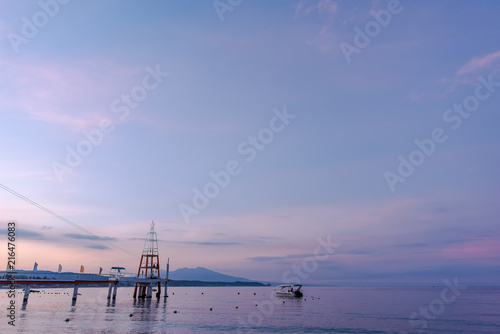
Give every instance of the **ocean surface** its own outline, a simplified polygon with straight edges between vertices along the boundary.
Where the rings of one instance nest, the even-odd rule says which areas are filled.
[[[300,299],[272,298],[273,287],[168,287],[168,298],[133,301],[133,288],[118,288],[116,302],[107,302],[107,288],[81,288],[76,305],[72,306],[72,289],[40,289],[41,293],[31,293],[25,310],[21,310],[23,293],[19,289],[16,298],[16,327],[8,325],[7,309],[9,301],[6,290],[0,290],[0,301],[4,313],[0,325],[0,333],[239,333],[422,333],[500,333],[500,288],[482,287],[472,287],[455,292],[440,287],[303,287],[304,297]]]

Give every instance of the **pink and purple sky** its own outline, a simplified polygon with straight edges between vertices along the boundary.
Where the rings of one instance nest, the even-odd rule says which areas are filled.
[[[342,1],[318,0],[272,1],[208,1],[5,1],[0,12],[0,184],[22,194],[92,233],[88,234],[0,188],[1,244],[6,244],[7,221],[17,222],[17,269],[31,269],[36,260],[40,269],[78,271],[82,264],[88,273],[118,265],[135,272],[151,220],[156,222],[161,262],[169,256],[172,269],[201,266],[224,273],[256,280],[281,281],[284,273],[311,260],[320,239],[329,238],[339,246],[313,268],[301,282],[322,284],[437,285],[456,276],[463,285],[500,285],[500,43],[500,3],[493,1]],[[216,186],[211,175],[225,170],[223,177]],[[200,200],[197,190],[208,196]],[[6,264],[6,250],[0,257]]]

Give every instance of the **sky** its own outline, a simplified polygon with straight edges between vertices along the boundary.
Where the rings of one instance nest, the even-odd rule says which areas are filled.
[[[500,285],[500,144],[500,42],[500,4],[496,1],[344,1],[322,0],[93,1],[42,0],[3,2],[0,14],[0,211],[2,245],[7,243],[7,222],[16,222],[16,269],[31,269],[36,261],[40,270],[79,271],[82,264],[87,272],[108,271],[111,266],[125,266],[130,273],[137,270],[146,234],[154,220],[162,267],[170,257],[171,269],[202,266],[226,274],[258,280],[333,285],[443,285],[446,279],[469,285]],[[4,250],[0,258],[5,264],[8,255]]]

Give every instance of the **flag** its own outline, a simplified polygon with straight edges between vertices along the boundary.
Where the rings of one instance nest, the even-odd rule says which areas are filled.
[[[103,268],[101,267],[100,266],[99,275],[101,275]]]
[[[81,265],[80,273],[84,273],[84,267],[85,266]]]
[[[60,264],[59,263],[58,272],[59,273],[61,273],[62,269],[62,265]]]
[[[36,262],[35,261],[33,271],[37,271],[38,263]]]

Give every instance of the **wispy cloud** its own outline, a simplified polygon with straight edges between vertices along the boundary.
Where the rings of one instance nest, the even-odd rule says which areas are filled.
[[[474,58],[472,59],[459,69],[455,74],[459,76],[471,74],[476,74],[481,71],[486,69],[490,69],[493,65],[497,65],[500,61],[500,50],[495,52],[494,52],[481,57]]]
[[[400,244],[394,245],[394,247],[401,248],[420,248],[429,246],[429,244],[425,243],[408,243],[406,244]]]
[[[86,240],[93,240],[98,241],[100,240],[113,241],[117,240],[117,238],[107,237],[98,237],[90,235],[79,234],[69,233],[65,233],[67,234],[63,234],[63,236],[69,238],[73,239]]]
[[[186,242],[181,242],[179,243],[190,244],[207,246],[222,246],[235,245],[239,245],[242,243],[234,242],[200,242],[188,241],[184,241]]]
[[[16,230],[17,232],[18,237],[25,239],[38,240],[45,240],[46,238],[46,236],[44,234],[32,231],[31,230],[21,229],[17,228],[19,229]],[[4,234],[3,235],[7,234],[7,230],[6,229],[2,229],[0,232],[0,234]]]
[[[92,249],[102,250],[109,249],[111,248],[109,247],[104,245],[96,244],[88,244],[90,245],[85,245],[85,247]]]
[[[488,258],[500,258],[500,246],[496,238],[482,238],[477,240],[464,242],[445,248],[441,251],[441,255],[446,258],[457,259]]]
[[[5,84],[8,89],[0,97],[0,106],[3,111],[9,110],[24,113],[30,118],[64,126],[75,131],[80,131],[85,128],[98,125],[103,117],[113,119],[114,115],[110,112],[110,103],[121,94],[129,90],[135,80],[139,82],[137,77],[144,69],[136,68],[124,68],[105,61],[95,61],[93,65],[87,62],[83,63],[76,62],[67,64],[10,62],[0,60],[0,85]]]
[[[263,262],[280,260],[291,259],[303,258],[310,257],[318,256],[331,255],[330,254],[323,254],[293,254],[282,256],[264,256],[250,257],[246,259],[256,262]]]
[[[320,24],[319,30],[314,37],[313,37],[306,43],[317,45],[321,52],[328,52],[332,50],[334,46],[338,44],[338,35],[332,31],[332,26],[336,18],[337,13],[339,9],[337,1],[327,0],[311,1],[303,0],[296,5],[294,16],[295,19],[306,17],[314,13],[320,18],[317,22],[315,19],[315,23],[319,22]]]
[[[480,57],[473,58],[455,72],[453,76],[444,78],[437,81],[439,83],[445,84],[449,86],[443,95],[445,96],[454,91],[458,87],[464,85],[477,85],[477,78],[479,75],[496,74],[500,71],[500,50]]]
[[[313,12],[317,11],[320,13],[335,14],[338,9],[338,5],[336,1],[328,0],[311,1],[305,0],[301,0],[296,6],[294,17],[296,18],[309,15]]]

